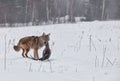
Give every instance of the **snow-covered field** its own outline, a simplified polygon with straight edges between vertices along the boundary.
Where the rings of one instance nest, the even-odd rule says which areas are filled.
[[[105,21],[103,22],[96,21],[92,22],[82,22],[74,24],[61,24],[42,26],[26,27],[6,28],[0,28],[0,77],[0,81],[120,81],[120,21]],[[47,33],[51,33],[50,38],[50,47],[52,51],[51,58],[50,56],[50,61],[36,61],[24,58],[21,57],[22,50],[18,52],[14,51],[13,46],[17,44],[20,38],[27,36],[31,36],[33,35],[37,36],[42,35],[43,32]],[[41,58],[42,51],[44,48],[40,49],[39,50],[39,55]],[[32,49],[29,53],[29,57],[31,54],[33,57],[33,51]]]

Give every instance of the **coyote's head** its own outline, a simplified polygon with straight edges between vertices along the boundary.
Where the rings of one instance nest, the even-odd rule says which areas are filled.
[[[45,45],[46,44],[47,44],[50,39],[49,35],[50,37],[50,33],[48,34],[43,33],[42,35],[42,39]]]

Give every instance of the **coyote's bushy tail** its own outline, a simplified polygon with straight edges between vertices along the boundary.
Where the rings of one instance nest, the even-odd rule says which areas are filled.
[[[15,51],[19,51],[20,49],[19,45],[13,47]]]

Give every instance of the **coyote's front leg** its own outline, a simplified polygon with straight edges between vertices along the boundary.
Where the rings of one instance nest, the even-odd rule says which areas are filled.
[[[37,60],[39,59],[38,53],[38,49],[35,48],[34,51],[34,59]]]

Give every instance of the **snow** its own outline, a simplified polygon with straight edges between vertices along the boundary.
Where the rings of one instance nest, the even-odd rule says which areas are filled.
[[[93,22],[81,22],[73,24],[63,24],[49,25],[37,26],[25,27],[5,28],[0,28],[0,38],[1,36],[0,43],[0,77],[1,75],[0,81],[52,81],[120,81],[120,76],[119,78],[120,72],[120,21],[95,21]],[[50,61],[36,61],[22,57],[21,52],[22,54],[22,50],[18,52],[14,51],[13,46],[17,44],[18,42],[22,37],[35,35],[36,36],[42,35],[43,32],[47,33],[51,33],[50,38],[50,47],[52,51],[51,58],[50,56]],[[44,47],[41,49],[39,49],[39,55],[41,58],[42,49],[43,51]],[[33,50],[30,50],[29,55],[33,55]],[[6,69],[5,66],[5,53],[6,55]]]

